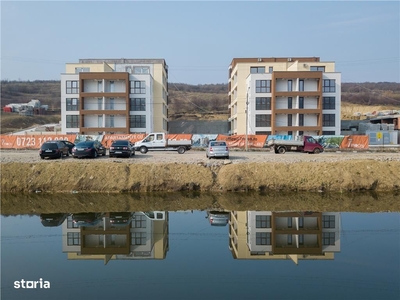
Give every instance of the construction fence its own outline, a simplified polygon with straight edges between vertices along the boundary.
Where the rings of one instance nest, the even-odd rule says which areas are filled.
[[[114,140],[119,140],[123,139],[128,140],[132,143],[142,140],[147,134],[127,134],[93,135],[85,135],[73,134],[61,135],[0,135],[1,142],[0,149],[39,149],[43,143],[48,141],[65,140],[76,144],[81,141],[90,140],[98,140],[108,149]],[[167,137],[170,140],[192,140],[193,147],[206,147],[210,141],[219,140],[225,140],[230,148],[246,148],[246,135],[233,135],[233,136],[217,134],[168,134]],[[325,148],[350,149],[369,149],[369,135],[349,135],[347,136],[315,136],[314,138]],[[294,137],[286,135],[247,135],[247,147],[250,149],[263,148],[267,148],[268,141],[272,139],[290,140]]]

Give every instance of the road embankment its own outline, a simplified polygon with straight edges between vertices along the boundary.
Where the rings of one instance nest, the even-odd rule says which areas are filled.
[[[68,162],[54,161],[50,163],[33,163],[11,162],[1,164],[1,193],[80,193],[84,192],[101,193],[147,192],[205,191],[218,192],[241,191],[298,191],[327,192],[372,191],[381,192],[400,191],[400,160],[374,160],[354,159],[345,161],[302,161],[293,163],[277,162],[255,162],[235,164],[176,163],[138,163],[132,164],[123,160],[109,161]]]

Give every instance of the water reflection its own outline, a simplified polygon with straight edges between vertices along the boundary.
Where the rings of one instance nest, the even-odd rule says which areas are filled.
[[[341,215],[337,212],[288,211],[284,212],[260,211],[224,211],[212,210],[206,212],[206,216],[211,226],[228,226],[227,239],[229,239],[229,248],[234,259],[292,260],[296,264],[301,260],[334,260],[334,254],[340,251]],[[68,254],[68,259],[102,259],[106,265],[111,259],[164,259],[169,249],[169,214],[165,211],[153,211],[151,212],[126,212],[55,214],[52,219],[47,215],[41,215],[42,224],[47,227],[50,223],[57,227],[62,219],[66,220],[62,223],[62,251]],[[49,220],[44,225],[43,220]]]

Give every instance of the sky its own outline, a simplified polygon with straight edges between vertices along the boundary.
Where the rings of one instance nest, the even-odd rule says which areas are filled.
[[[227,83],[229,66],[233,58],[284,57],[320,57],[321,61],[336,62],[336,72],[342,72],[342,82],[400,82],[400,2],[396,0],[390,1],[118,1],[1,1],[1,80],[60,80],[60,74],[65,72],[65,63],[76,63],[83,58],[98,58],[165,59],[169,69],[169,82],[192,84],[210,84]]]

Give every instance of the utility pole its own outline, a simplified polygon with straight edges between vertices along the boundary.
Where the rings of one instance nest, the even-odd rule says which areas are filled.
[[[245,141],[245,150],[247,153],[248,149],[248,106],[249,102],[248,97],[249,97],[248,92],[250,88],[251,87],[248,87],[246,95],[246,107],[245,111],[246,115],[246,124]]]

